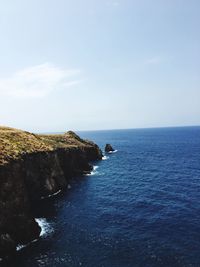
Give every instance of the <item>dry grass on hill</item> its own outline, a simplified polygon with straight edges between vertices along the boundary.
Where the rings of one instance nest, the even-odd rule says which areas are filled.
[[[45,151],[52,151],[58,148],[66,148],[72,146],[86,146],[92,144],[88,141],[85,141],[80,138],[74,133],[70,131],[64,134],[50,135],[40,135],[31,133],[13,128],[5,127],[0,126],[0,165],[3,165],[9,162],[9,161],[19,159],[23,154],[40,152]]]

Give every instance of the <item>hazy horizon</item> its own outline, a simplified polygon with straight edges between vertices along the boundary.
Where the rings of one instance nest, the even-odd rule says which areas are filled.
[[[175,128],[200,128],[200,125],[181,125],[177,126],[165,126],[155,127],[157,126],[152,127],[130,128],[121,128],[107,129],[94,129],[96,130],[91,129],[81,130],[77,129],[73,129],[73,131],[78,132],[76,133],[87,132],[93,132],[116,131],[121,131],[138,130],[143,130],[148,129],[146,130],[155,129],[168,129]],[[47,134],[62,134],[66,132],[72,130],[70,129],[66,129],[62,131],[50,131],[46,132],[34,131],[34,133]]]
[[[199,13],[200,2],[196,0],[187,1],[171,0],[167,1],[152,0],[150,4],[148,0],[137,1],[127,0],[84,1],[78,0],[73,1],[65,0],[30,0],[0,1],[0,31],[1,35],[0,52],[0,125],[8,126],[35,132],[62,132],[68,130],[80,131],[97,130],[194,126],[200,125],[200,75],[200,35],[199,31],[200,21]]]

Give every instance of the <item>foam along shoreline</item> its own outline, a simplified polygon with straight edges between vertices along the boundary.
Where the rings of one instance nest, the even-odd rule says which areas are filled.
[[[23,249],[33,243],[37,242],[39,239],[36,239],[24,245],[18,244],[16,248],[16,251],[19,251]]]
[[[41,197],[41,199],[45,199],[53,197],[58,195],[63,191],[61,189],[56,192],[47,196],[43,197]],[[71,189],[72,188],[70,184],[68,184],[67,187],[67,189]]]
[[[104,155],[102,158],[102,160],[108,160],[109,158],[109,157]]]
[[[58,190],[58,191],[54,193],[47,196],[44,196],[40,198],[42,199],[47,199],[57,195],[62,192],[60,191],[62,190]]]
[[[38,223],[42,230],[41,229],[40,237],[45,237],[49,234],[53,232],[53,228],[51,226],[47,221],[45,218],[35,218],[35,221]],[[22,249],[27,247],[31,244],[37,242],[39,239],[40,238],[36,239],[24,245],[19,244],[16,249],[16,251],[18,251],[22,250]]]
[[[110,151],[106,153],[112,154],[118,152],[118,150],[113,150],[115,151]]]
[[[45,218],[35,218],[35,221],[38,223],[41,228],[40,238],[41,237],[46,237],[47,235],[52,233],[53,231],[53,229],[51,225],[47,221]]]
[[[91,172],[91,173],[85,175],[88,176],[92,176],[98,173],[96,170],[100,167],[98,166],[94,166],[92,171]]]

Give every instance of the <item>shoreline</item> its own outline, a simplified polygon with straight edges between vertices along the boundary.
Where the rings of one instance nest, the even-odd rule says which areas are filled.
[[[90,141],[83,140],[73,132],[69,132],[63,135],[37,135],[9,128],[1,128],[0,129],[1,136],[0,143],[1,152],[5,149],[5,153],[0,153],[0,176],[1,180],[0,195],[0,211],[2,215],[0,219],[0,257],[2,258],[13,254],[16,250],[17,246],[25,246],[39,238],[43,230],[38,221],[34,219],[31,208],[37,200],[49,198],[57,195],[64,189],[70,187],[70,181],[77,176],[87,174],[92,175],[96,168],[91,166],[90,162],[98,160],[102,160],[103,156],[102,152],[96,144]],[[8,157],[6,152],[10,148]],[[10,144],[5,147],[6,142]]]

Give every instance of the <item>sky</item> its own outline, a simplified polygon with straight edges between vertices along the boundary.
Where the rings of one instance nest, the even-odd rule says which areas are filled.
[[[35,132],[55,132],[71,130],[89,130],[180,126],[200,125],[200,0],[194,0],[72,0],[0,0],[0,124]]]

